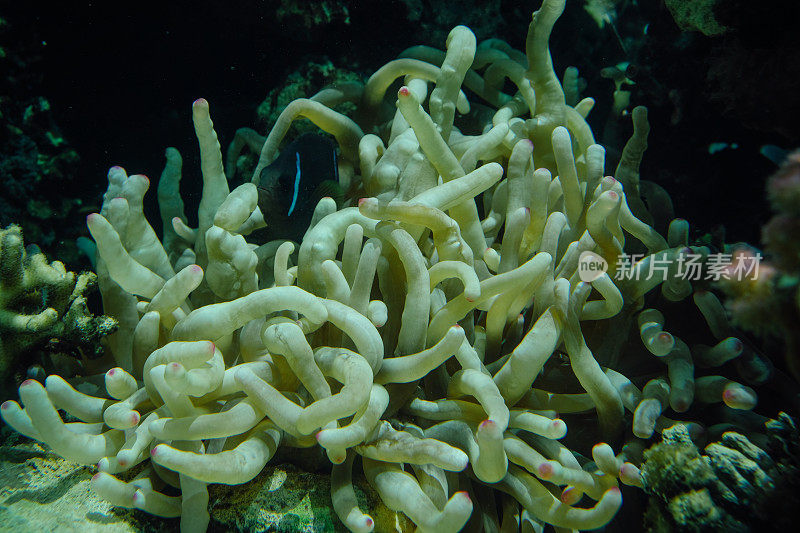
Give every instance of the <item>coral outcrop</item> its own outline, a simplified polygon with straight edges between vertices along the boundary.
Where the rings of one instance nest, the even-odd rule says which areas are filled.
[[[709,444],[701,455],[684,425],[679,424],[663,432],[661,442],[645,452],[642,470],[644,490],[652,495],[644,520],[650,531],[708,532],[713,531],[790,531],[800,518],[798,510],[800,490],[800,435],[794,421],[785,413],[780,413],[778,419],[766,422],[766,440],[758,446],[737,432],[725,432],[720,441]]]
[[[103,353],[99,340],[117,329],[117,321],[107,316],[94,316],[87,308],[87,296],[96,284],[96,275],[90,272],[74,273],[67,270],[60,261],[49,262],[35,245],[24,246],[21,227],[13,225],[6,228],[0,228],[0,385],[7,391],[14,390],[14,375],[24,375],[28,367],[44,364],[49,371],[64,367],[54,366],[50,357],[45,361],[34,355],[40,348],[46,353],[66,353],[75,358],[95,359]]]

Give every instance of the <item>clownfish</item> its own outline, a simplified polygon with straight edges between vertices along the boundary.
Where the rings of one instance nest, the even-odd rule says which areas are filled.
[[[258,205],[264,217],[271,239],[284,239],[300,242],[309,225],[314,210],[319,200],[326,196],[331,197],[340,204],[344,193],[339,184],[336,144],[328,138],[317,134],[306,133],[296,139],[282,150],[278,157],[269,165],[262,170],[256,183],[258,191]]]

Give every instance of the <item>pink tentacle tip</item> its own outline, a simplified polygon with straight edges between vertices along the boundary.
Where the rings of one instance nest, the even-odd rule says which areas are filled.
[[[571,503],[574,499],[574,495],[576,491],[575,487],[570,486],[564,489],[560,497],[560,502],[567,504]]]
[[[176,362],[174,362],[170,364],[170,365],[172,369],[176,369],[177,370],[180,366],[180,364]]]
[[[116,369],[114,367],[107,372],[107,376],[111,377],[115,375],[115,373]]]
[[[609,191],[608,194],[608,196],[611,200],[616,201],[619,197],[619,195],[614,191]]]
[[[363,197],[365,198],[360,198],[358,201],[358,206],[360,207],[366,203],[367,201],[368,203],[369,198]]]
[[[213,352],[216,351],[216,347],[214,342],[212,341],[208,341],[209,347],[209,351]]]
[[[139,413],[134,411],[131,415],[130,417],[131,423],[135,425],[139,423],[140,419],[140,417]]]
[[[10,409],[12,401],[8,400],[9,401],[5,401],[0,405],[0,409],[5,410]]]
[[[96,220],[100,215],[97,213],[90,213],[86,218],[87,224],[89,224]]]
[[[554,473],[554,468],[552,464],[548,462],[544,462],[539,465],[537,469],[539,476],[543,479],[549,479]]]
[[[365,521],[365,525],[368,527],[373,527],[374,523],[373,519],[371,517],[367,517]]]
[[[737,394],[737,392],[735,387],[732,387],[725,389],[722,394],[722,396],[725,401],[729,401],[735,399]]]
[[[193,107],[198,106],[204,106],[208,107],[208,105],[209,105],[207,100],[203,98],[197,98],[193,103]]]
[[[152,448],[150,452],[151,456],[153,457],[157,456],[158,452],[159,446],[156,446]]]
[[[460,491],[455,494],[461,495],[462,498],[471,503],[471,497],[470,497],[468,492],[466,491]]]
[[[620,477],[624,477],[630,479],[638,477],[639,471],[637,467],[631,463],[625,461],[620,467]]]
[[[124,173],[124,168],[120,166],[116,165],[115,165],[111,167],[110,166],[109,173],[113,171],[114,172],[123,171]]]
[[[118,463],[120,467],[127,467],[128,463],[128,461],[123,459],[118,459]]]
[[[200,265],[193,264],[195,265],[191,265],[190,268],[193,272],[202,273],[203,271],[202,267],[198,266]]]
[[[410,95],[410,91],[408,87],[406,86],[404,86],[400,88],[397,95],[405,97]]]
[[[101,477],[101,473],[99,472],[92,476],[91,481],[96,481]]]
[[[20,387],[24,387],[32,385],[35,383],[37,383],[37,381],[33,379],[27,379],[21,383]]]
[[[458,324],[455,325],[451,327],[456,331],[463,331],[463,327]]]
[[[621,491],[619,487],[612,487],[605,493],[610,495],[611,496],[621,497]]]
[[[479,424],[479,429],[487,430],[492,429],[496,426],[495,422],[490,419],[486,419]]]
[[[319,443],[320,439],[320,436],[322,432],[322,431],[323,430],[319,431],[315,434],[315,438]]]

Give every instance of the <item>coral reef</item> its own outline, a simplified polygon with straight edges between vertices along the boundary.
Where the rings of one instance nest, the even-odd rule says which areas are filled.
[[[57,374],[21,383],[20,402],[4,401],[0,413],[8,424],[73,462],[98,466],[91,488],[114,505],[179,520],[182,531],[203,531],[209,526],[213,486],[251,483],[278,452],[305,448],[308,456],[331,466],[330,496],[335,514],[351,532],[378,530],[378,514],[359,497],[352,481],[361,471],[387,508],[404,514],[421,532],[518,530],[545,526],[591,530],[609,524],[622,506],[621,484],[642,487],[642,451],[649,440],[684,416],[692,433],[700,435],[719,405],[738,425],[758,403],[756,392],[727,372],[766,368],[755,382],[765,384],[770,370],[757,354],[741,357],[746,344],[732,334],[720,300],[704,288],[723,266],[709,247],[689,246],[687,221],[672,219],[664,237],[650,224],[658,207],[668,201],[659,190],[643,202],[639,170],[649,131],[646,108],[632,109],[633,132],[612,175],[606,172],[606,156],[585,119],[595,102],[579,96],[574,76],[562,85],[553,69],[548,41],[566,0],[545,0],[530,23],[523,53],[497,38],[481,42],[463,25],[450,31],[444,51],[424,46],[412,47],[374,73],[365,84],[342,83],[286,105],[267,136],[237,135],[227,152],[228,176],[207,100],[197,99],[192,108],[203,185],[196,226],[190,228],[179,189],[184,167],[178,150],[169,147],[158,188],[162,238],[144,216],[143,201],[151,180],[113,166],[100,212],[87,216],[105,312],[119,320],[119,330],[107,339],[116,366],[104,373],[102,387],[87,380],[79,391]],[[339,145],[338,180],[350,201],[341,207],[331,198],[320,199],[301,242],[261,239],[277,212],[262,212],[255,182],[275,158],[294,120],[306,117]],[[711,345],[688,344],[659,309],[673,305],[701,314],[696,328]],[[230,190],[230,170],[246,147],[260,154],[251,181]],[[302,171],[298,153],[293,202],[279,214],[289,216],[300,193]],[[356,108],[350,117],[334,109],[346,101]],[[59,408],[80,421],[65,423]],[[734,369],[724,364],[735,359],[744,363]]]
[[[471,28],[478,37],[485,38],[503,33],[500,28],[508,24],[507,18],[520,7],[515,5],[504,6],[499,2],[484,2],[473,0],[468,0],[458,3],[449,2],[445,0],[401,0],[400,4],[404,5],[406,11],[405,18],[413,23],[418,29],[418,38],[424,43],[436,43],[443,42],[447,37],[448,29],[457,24],[462,24]]]
[[[338,0],[327,0],[312,4],[301,2],[294,0],[281,0],[280,4],[276,11],[276,15],[279,20],[285,21],[291,23],[293,27],[297,27],[296,21],[299,20],[305,28],[312,30],[335,21],[349,24],[350,20],[349,9],[350,9],[349,2]]]
[[[73,358],[96,359],[103,353],[99,340],[117,329],[117,321],[107,316],[94,316],[87,308],[87,296],[96,286],[96,275],[90,272],[70,273],[60,261],[49,262],[36,246],[24,247],[21,228],[14,225],[0,229],[0,386],[4,392],[12,391],[20,381],[14,379],[15,374],[24,375],[27,368],[43,364],[48,371],[65,369],[48,358],[43,359],[34,355],[37,350],[46,346],[45,352],[50,354],[65,353]]]
[[[729,29],[719,23],[715,17],[714,10],[719,0],[694,0],[690,1],[682,0],[666,0],[665,3],[679,27],[684,31],[699,31],[708,36],[714,36],[723,34]]]
[[[41,73],[40,66],[41,43],[32,43],[33,38],[22,29],[13,27],[0,17],[0,68],[4,73],[0,81],[0,174],[3,178],[3,188],[0,192],[0,227],[15,223],[22,227],[28,239],[68,262],[79,257],[73,241],[77,233],[66,228],[78,228],[79,224],[72,219],[82,207],[82,201],[67,193],[65,186],[71,182],[77,173],[78,155],[63,136],[57,124],[49,101],[39,94]]]
[[[322,63],[310,62],[302,66],[287,76],[284,84],[280,87],[269,92],[257,109],[257,123],[260,128],[266,128],[275,123],[283,109],[292,101],[310,94],[315,94],[325,87],[350,82],[361,82],[361,78],[355,73],[345,69],[337,68],[329,61]],[[351,114],[355,107],[351,104],[338,111]],[[307,129],[312,126],[307,125]]]
[[[679,424],[663,432],[662,442],[645,451],[642,472],[644,490],[652,495],[644,521],[650,531],[782,531],[791,530],[800,518],[798,498],[800,494],[800,435],[794,422],[786,413],[780,413],[778,419],[766,422],[766,442],[758,446],[737,432],[724,432],[720,441],[709,444],[702,455],[690,438],[686,426]]]

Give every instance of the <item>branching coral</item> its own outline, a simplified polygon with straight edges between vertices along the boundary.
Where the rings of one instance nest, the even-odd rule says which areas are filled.
[[[77,274],[67,271],[63,263],[56,261],[50,263],[36,246],[24,247],[21,229],[14,225],[0,229],[0,386],[11,388],[14,372],[23,374],[28,367],[40,364],[38,360],[22,357],[49,341],[60,343],[55,349],[84,351],[75,355],[93,359],[101,354],[100,339],[116,330],[117,322],[108,316],[94,317],[88,310],[86,297],[96,283],[96,275],[87,271]]]
[[[695,290],[673,265],[689,254],[707,257],[708,249],[688,248],[686,221],[674,221],[666,239],[640,218],[648,214],[638,195],[639,163],[646,144],[646,109],[633,110],[634,134],[613,177],[605,174],[605,154],[585,120],[594,102],[586,98],[569,107],[549,56],[548,39],[566,0],[546,0],[532,18],[524,54],[495,39],[478,44],[469,28],[455,27],[447,41],[447,52],[416,46],[377,71],[364,86],[335,87],[288,105],[267,137],[237,138],[228,153],[229,169],[247,144],[261,152],[253,180],[274,160],[292,121],[303,116],[338,140],[340,185],[359,201],[339,209],[331,198],[320,200],[302,242],[248,243],[252,231],[269,225],[270,213],[261,213],[253,182],[229,190],[220,147],[205,99],[193,103],[193,121],[200,149],[203,189],[196,228],[188,227],[178,192],[181,156],[171,148],[158,188],[164,236],[160,241],[141,210],[149,179],[112,167],[102,210],[86,219],[97,246],[97,268],[106,311],[120,320],[120,330],[109,342],[118,366],[105,373],[105,391],[89,397],[56,375],[20,386],[21,403],[4,402],[1,416],[21,433],[44,442],[68,459],[98,466],[93,489],[117,505],[181,519],[182,531],[204,530],[209,520],[207,483],[242,484],[254,478],[280,447],[319,447],[333,464],[332,502],[343,523],[353,531],[372,531],[374,521],[353,497],[351,470],[357,461],[387,506],[406,514],[422,531],[515,530],[525,522],[589,530],[608,524],[622,504],[619,482],[639,487],[642,441],[633,436],[617,455],[606,442],[575,451],[562,443],[572,413],[591,413],[607,441],[617,444],[632,412],[634,434],[642,439],[673,424],[662,413],[686,411],[694,403],[724,403],[736,409],[751,409],[756,400],[753,390],[719,375],[695,376],[695,362],[713,368],[742,353],[713,294],[695,291],[694,299],[719,343],[705,349],[693,347],[666,330],[664,315],[654,310],[639,315],[639,331],[646,350],[632,351],[657,370],[642,391],[617,370],[631,321],[643,307],[645,296],[659,288],[668,301],[686,300]],[[608,267],[583,281],[586,253]],[[394,108],[384,101],[389,86],[404,77]],[[646,257],[623,270],[622,251],[639,251]],[[331,109],[347,99],[357,106],[352,119]],[[55,409],[62,409],[82,421],[65,425]],[[150,460],[126,482],[115,476]],[[459,120],[482,125],[470,135]],[[506,77],[518,89],[514,95],[504,93]],[[181,489],[175,497],[163,485]]]

